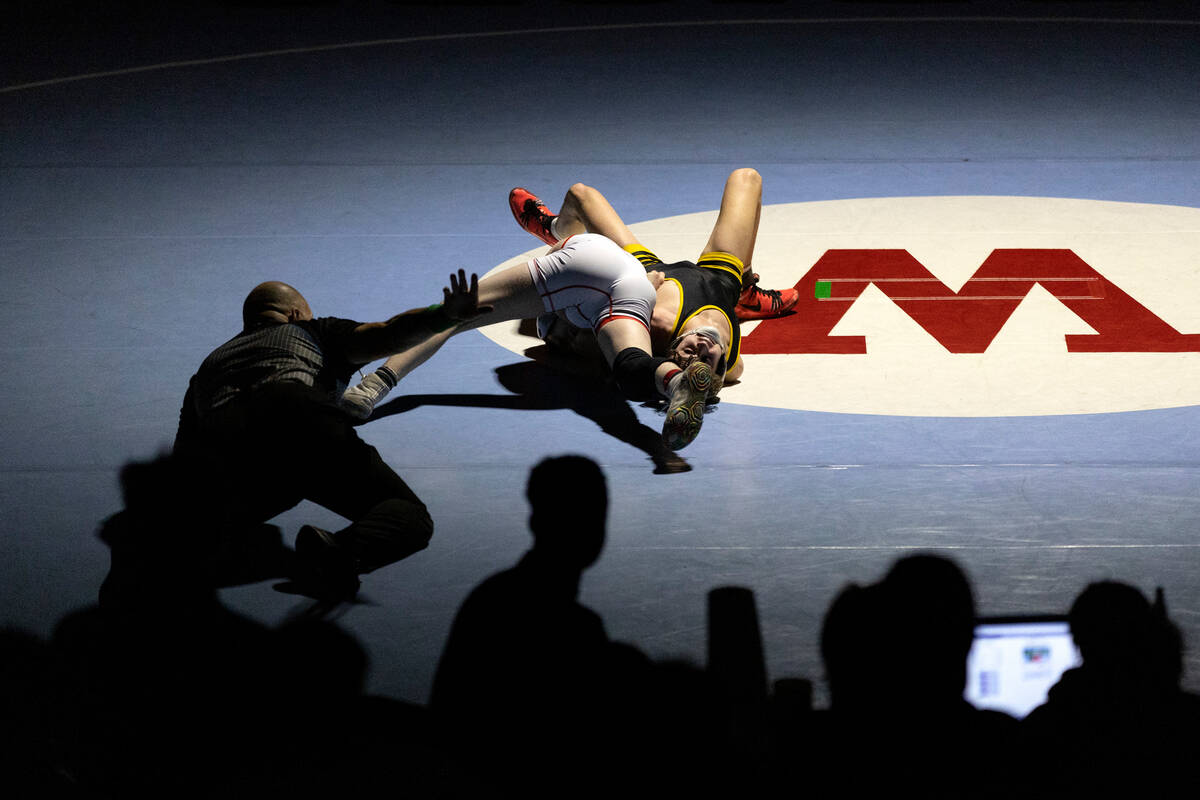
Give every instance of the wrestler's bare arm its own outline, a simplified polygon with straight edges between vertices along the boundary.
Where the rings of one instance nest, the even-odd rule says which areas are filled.
[[[739,382],[744,370],[744,361],[739,357],[738,359],[732,367],[728,369],[724,377],[724,381],[726,384]]]

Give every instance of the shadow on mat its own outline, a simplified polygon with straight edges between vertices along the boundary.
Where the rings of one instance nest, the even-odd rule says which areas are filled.
[[[497,368],[495,372],[501,384],[512,396],[481,394],[420,394],[401,396],[378,407],[370,420],[405,412],[426,405],[534,410],[569,409],[594,422],[606,433],[637,448],[648,455],[655,465],[654,474],[669,474],[690,471],[688,462],[664,444],[660,433],[640,422],[631,406],[601,376],[584,372],[569,373],[535,361],[523,361]],[[531,348],[530,355],[541,355],[538,348]]]

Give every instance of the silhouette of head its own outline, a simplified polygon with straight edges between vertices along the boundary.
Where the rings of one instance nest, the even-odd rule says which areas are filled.
[[[214,493],[214,486],[193,462],[168,454],[162,454],[150,461],[131,461],[123,465],[119,477],[125,507],[122,513],[106,522],[99,533],[102,539],[119,529],[137,534],[138,548],[154,554],[176,568],[185,565],[196,555],[196,550],[208,544],[208,535],[216,516],[216,508],[208,500]],[[166,537],[160,532],[166,527],[181,534]]]
[[[242,310],[244,329],[249,330],[265,324],[285,323],[313,319],[313,314],[306,300],[300,292],[288,284],[276,281],[270,281],[257,285],[245,299]]]
[[[975,611],[972,589],[966,575],[952,560],[932,554],[919,554],[900,559],[891,567],[883,582],[895,607],[908,619],[919,624],[925,630],[936,631],[936,636],[954,653],[965,659],[970,649],[974,633]]]
[[[534,549],[567,566],[584,569],[597,559],[604,545],[608,500],[606,480],[599,466],[592,460],[577,454],[546,458],[533,468],[529,478],[526,494],[531,507],[530,528],[534,538]]]
[[[1165,615],[1165,609],[1152,605],[1138,589],[1120,582],[1103,581],[1090,584],[1076,599],[1069,612],[1069,623],[1074,639],[1087,669],[1124,674],[1131,678],[1138,675],[1148,678],[1153,675],[1172,684],[1177,683],[1182,671],[1182,647],[1178,631]]]
[[[885,657],[880,640],[886,624],[883,618],[882,591],[878,585],[863,586],[851,583],[840,591],[831,604],[824,617],[820,640],[820,648],[833,708],[842,712],[875,707],[885,682],[880,680],[879,661]]]
[[[930,710],[952,708],[961,701],[966,681],[966,660],[974,635],[974,604],[971,587],[963,571],[953,562],[940,556],[921,554],[898,560],[881,581],[867,586],[849,585],[836,597],[826,614],[821,635],[821,650],[834,708],[843,711],[868,710],[874,714],[885,708],[918,707]]]
[[[925,694],[926,701],[939,700],[947,702],[960,700],[966,681],[966,661],[974,635],[975,609],[971,586],[965,574],[953,561],[937,555],[921,554],[900,559],[890,569],[881,584],[887,596],[886,607],[890,620],[889,629],[906,640],[905,650],[921,656],[904,660],[901,666],[902,678],[915,694]]]
[[[215,600],[210,574],[217,547],[219,504],[213,504],[211,498],[218,495],[192,462],[165,453],[151,461],[126,463],[119,472],[124,508],[104,521],[97,536],[110,547],[111,568],[100,590],[101,604],[111,608],[134,608],[151,613],[178,611],[186,603],[197,602],[204,606]]]

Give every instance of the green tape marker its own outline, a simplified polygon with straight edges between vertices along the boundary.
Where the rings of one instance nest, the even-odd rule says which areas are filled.
[[[832,283],[829,281],[817,281],[815,284],[815,298],[820,299],[827,299],[831,297]]]

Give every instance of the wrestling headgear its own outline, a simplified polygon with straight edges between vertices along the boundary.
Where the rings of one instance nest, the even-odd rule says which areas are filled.
[[[681,340],[687,335],[696,334],[708,339],[711,343],[721,347],[723,352],[716,366],[717,374],[723,376],[727,368],[725,352],[728,348],[717,328],[710,326],[705,326],[690,329],[684,332],[670,343],[667,353],[673,353]]]

